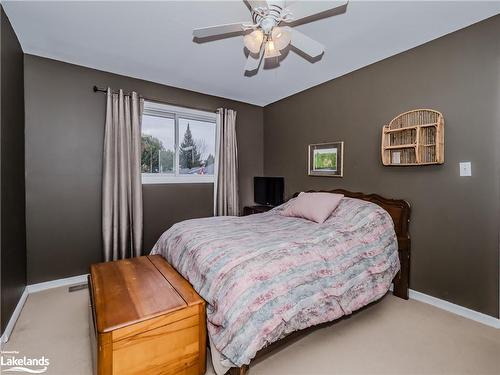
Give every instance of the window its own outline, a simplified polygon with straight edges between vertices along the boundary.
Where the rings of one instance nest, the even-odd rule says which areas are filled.
[[[145,102],[142,123],[142,131],[141,170],[143,183],[214,182],[216,151],[216,117],[215,113],[193,110],[151,102]]]

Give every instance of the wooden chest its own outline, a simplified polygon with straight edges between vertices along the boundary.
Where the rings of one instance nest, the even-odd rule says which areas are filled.
[[[205,373],[206,349],[206,336],[205,303],[186,280],[175,271],[161,256],[155,255],[92,265],[89,278],[91,339],[93,347],[94,371],[98,375],[165,374],[197,375]]]

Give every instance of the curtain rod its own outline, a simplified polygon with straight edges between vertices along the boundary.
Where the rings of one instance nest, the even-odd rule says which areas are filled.
[[[147,101],[150,101],[162,104],[170,105],[190,109],[204,111],[214,113],[218,113],[212,109],[208,109],[197,107],[181,105],[167,102],[161,99],[152,98],[139,95],[139,97]],[[107,89],[101,88],[97,87],[99,86],[94,85],[93,90],[94,92],[98,92],[107,93]],[[130,96],[130,93],[124,93],[125,96]],[[110,91],[114,94],[118,94],[118,92],[114,91]]]

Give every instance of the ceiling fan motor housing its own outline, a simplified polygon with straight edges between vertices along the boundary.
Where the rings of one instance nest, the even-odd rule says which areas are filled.
[[[274,27],[278,25],[282,21],[281,14],[283,9],[280,5],[270,4],[268,8],[256,8],[252,10],[252,17],[255,24],[258,24],[264,33],[264,34],[269,35]]]

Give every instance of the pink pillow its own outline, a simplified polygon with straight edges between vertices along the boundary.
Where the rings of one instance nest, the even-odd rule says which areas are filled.
[[[340,194],[326,193],[319,192],[311,193],[307,193],[301,192],[282,213],[285,216],[302,218],[313,221],[317,223],[323,223],[329,217],[339,204],[344,195]]]

